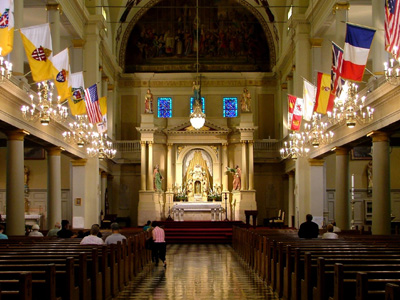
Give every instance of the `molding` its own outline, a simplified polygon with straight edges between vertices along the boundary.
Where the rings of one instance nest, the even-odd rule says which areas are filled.
[[[87,162],[87,159],[79,159],[77,160],[71,160],[71,165],[74,166],[85,166]]]
[[[321,38],[310,38],[310,43],[312,48],[321,48],[322,46],[323,39]]]
[[[332,8],[332,14],[336,15],[336,11],[341,10],[349,10],[350,8],[350,4],[351,3],[347,2],[340,1],[335,4],[334,5]]]
[[[309,159],[308,161],[310,166],[324,166],[324,162],[326,162],[322,159]]]
[[[84,39],[73,39],[71,40],[73,47],[74,48],[83,48],[86,42]]]

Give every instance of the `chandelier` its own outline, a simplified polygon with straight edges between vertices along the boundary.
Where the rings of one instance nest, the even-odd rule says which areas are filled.
[[[360,99],[357,93],[358,86],[354,83],[346,82],[343,87],[343,91],[341,94],[340,98],[336,98],[333,110],[333,112],[328,112],[328,120],[333,124],[337,123],[341,124],[345,124],[349,128],[354,128],[357,122],[360,124],[363,124],[369,122],[373,119],[373,115],[374,109],[369,107],[364,107],[366,97],[364,96]]]
[[[196,99],[195,98],[195,103],[193,107],[193,111],[190,116],[190,122],[193,127],[197,130],[201,129],[204,126],[205,122],[205,115],[202,111],[202,108],[200,104],[200,100]]]
[[[93,132],[93,124],[88,122],[88,115],[77,115],[77,121],[73,123],[69,123],[70,131],[66,131],[62,134],[64,139],[68,143],[74,143],[81,148],[91,143],[96,132]]]
[[[394,68],[394,64],[395,60],[396,59],[392,58],[389,60],[389,64],[388,62],[384,62],[384,70],[385,78],[387,82],[393,85],[398,85],[400,82],[400,67]],[[396,57],[397,55],[398,47],[396,46],[394,47],[393,48],[393,56]]]
[[[307,156],[307,155],[310,150],[307,146],[306,140],[307,138],[305,134],[306,133],[290,133],[289,136],[289,141],[285,141],[284,143],[284,147],[280,149],[280,154],[283,159],[291,158],[294,159]]]
[[[30,96],[31,102],[31,106],[25,105],[21,108],[23,118],[28,121],[36,122],[39,118],[41,124],[45,126],[49,125],[51,119],[52,119],[58,122],[62,122],[66,120],[68,116],[68,111],[67,107],[63,106],[59,102],[60,97],[58,97],[57,103],[53,103],[52,98],[53,98],[54,82],[45,81],[37,83],[38,89],[38,100],[36,105],[35,103],[36,101],[32,93]]]
[[[12,72],[12,63],[7,61],[8,60],[4,60],[4,58],[2,55],[2,49],[0,46],[0,82],[2,82],[7,79],[9,80],[11,76]]]
[[[93,157],[97,156],[100,160],[106,159],[111,159],[115,157],[117,150],[113,148],[113,146],[112,142],[108,140],[107,134],[103,133],[99,133],[95,132],[92,136],[91,146],[87,148],[87,152],[88,156]]]
[[[328,128],[328,123],[324,122],[321,121],[321,114],[315,113],[314,113],[312,117],[311,123],[308,123],[304,125],[305,135],[307,139],[307,143],[313,147],[314,148],[316,148],[320,146],[318,145],[330,143],[332,140],[334,133],[331,131],[326,132],[327,126]]]

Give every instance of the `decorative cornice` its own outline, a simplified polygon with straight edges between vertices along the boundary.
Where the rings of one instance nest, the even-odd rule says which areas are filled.
[[[25,131],[20,129],[18,130],[17,130],[5,132],[7,136],[8,140],[12,140],[23,141],[25,136],[26,135],[27,135]]]
[[[107,90],[109,91],[113,91],[115,87],[116,86],[112,84],[108,84]]]
[[[288,84],[286,83],[282,83],[281,85],[281,89],[284,90],[288,89]]]
[[[72,42],[73,48],[83,48],[85,44],[86,41],[83,39],[72,39],[71,42]]]
[[[87,159],[79,159],[77,160],[72,160],[71,162],[72,166],[85,166],[87,162]]]
[[[50,147],[46,149],[49,156],[61,156],[61,152],[64,150],[60,147]]]
[[[334,5],[332,9],[332,13],[335,14],[336,14],[336,11],[341,10],[349,10],[350,8],[350,3],[348,2],[338,2],[335,4]]]
[[[335,150],[335,152],[337,156],[342,155],[348,155],[349,149],[345,147],[337,147]]]
[[[62,12],[62,9],[60,4],[54,3],[50,3],[52,4],[46,4],[45,8],[47,12],[48,11],[53,10],[58,10],[61,16]]]
[[[324,160],[322,159],[309,159],[308,161],[310,166],[323,166],[324,164]]]
[[[204,126],[209,128],[209,130],[183,130],[186,128],[191,126],[190,122],[185,122],[174,127],[169,129],[166,129],[162,130],[165,134],[170,135],[172,134],[177,135],[209,135],[224,134],[228,134],[231,130],[228,128],[217,125],[206,120]]]
[[[310,38],[310,43],[312,48],[321,48],[322,46],[323,39],[321,38]]]
[[[388,133],[380,131],[375,131],[369,136],[373,139],[372,140],[373,143],[378,142],[387,142],[389,141],[389,137]]]

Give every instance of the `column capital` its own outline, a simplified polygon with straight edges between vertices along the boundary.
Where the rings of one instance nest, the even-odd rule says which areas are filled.
[[[60,156],[62,151],[64,150],[60,147],[49,147],[47,148],[46,149],[49,156]]]
[[[72,160],[71,162],[72,166],[85,166],[87,162],[87,159],[78,159],[76,160]]]
[[[101,173],[101,178],[107,178],[108,176],[107,172],[103,171]]]
[[[8,131],[4,133],[7,135],[8,140],[14,140],[23,141],[25,136],[29,134],[25,130],[19,129],[18,130]]]
[[[226,143],[222,143],[223,148],[224,147],[226,147],[230,144]]]
[[[60,14],[62,14],[62,8],[60,4],[54,3],[50,3],[52,4],[46,4],[45,9],[47,10],[45,11],[55,10],[59,11]]]
[[[372,142],[387,142],[389,141],[389,137],[388,133],[380,131],[375,131],[368,135],[368,136],[372,138]]]
[[[150,145],[148,146],[153,145],[153,141],[147,141],[147,144]]]
[[[322,46],[323,39],[321,38],[310,38],[310,43],[312,48],[321,48]]]
[[[245,144],[249,141],[245,140],[241,140],[240,142],[241,144]]]
[[[348,155],[349,149],[345,147],[336,147],[335,150],[334,149],[336,155]]]
[[[349,10],[350,8],[350,3],[346,1],[338,1],[338,2],[334,4],[332,9],[332,13],[335,15],[338,10]]]
[[[289,178],[293,178],[295,174],[294,171],[289,171],[288,174]]]
[[[113,180],[114,176],[110,174],[108,174],[107,177],[108,180]]]
[[[167,143],[168,148],[171,148],[173,145],[173,143]]]
[[[86,41],[83,39],[72,39],[71,41],[73,45],[73,48],[83,48],[85,44]]]
[[[110,91],[113,91],[115,87],[114,84],[108,84],[107,88],[109,92]]]
[[[146,145],[146,141],[140,141],[141,146],[145,146]]]
[[[254,141],[253,140],[249,140],[246,142],[250,145],[253,145],[254,143]]]
[[[104,81],[109,82],[109,77],[107,76],[103,76],[102,79]]]
[[[283,90],[287,90],[288,89],[288,85],[286,82],[281,84],[281,89]]]
[[[310,166],[323,166],[324,164],[324,160],[322,159],[309,159],[308,161]]]

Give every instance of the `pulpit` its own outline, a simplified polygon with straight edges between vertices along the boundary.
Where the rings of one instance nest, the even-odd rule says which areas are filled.
[[[253,221],[253,227],[255,230],[257,223],[256,223],[258,212],[257,210],[245,210],[244,213],[245,213],[246,221],[246,226],[249,227],[250,225],[250,218],[252,215]]]

